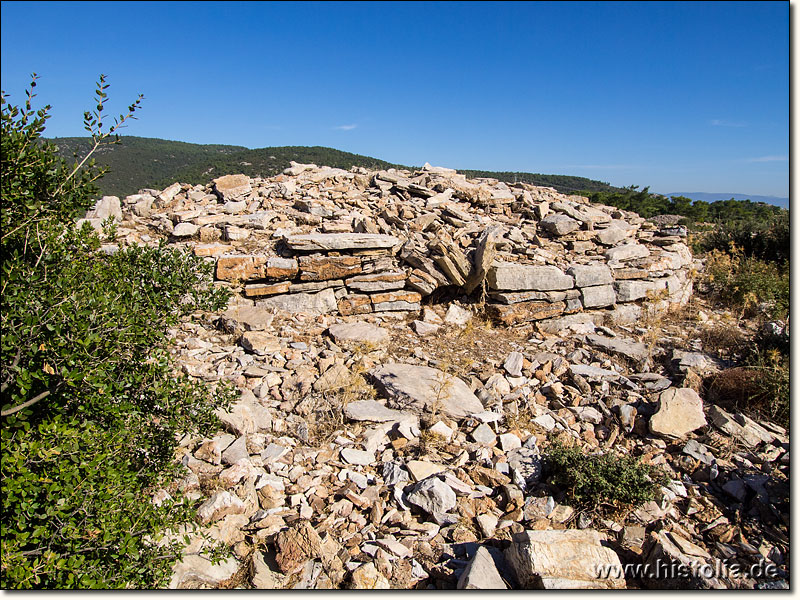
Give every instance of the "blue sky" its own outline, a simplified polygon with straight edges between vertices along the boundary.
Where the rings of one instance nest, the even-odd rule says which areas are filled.
[[[83,136],[82,112],[92,107],[94,83],[100,73],[108,74],[110,109],[118,115],[141,92],[146,96],[138,118],[122,134],[204,143],[236,144],[253,148],[276,145],[323,145],[415,166],[427,162],[448,167],[580,175],[620,185],[648,185],[654,191],[738,192],[763,195],[789,196],[789,2],[598,2],[430,3],[2,2],[1,87],[20,103],[32,71],[39,73],[39,101],[54,106],[45,136]]]

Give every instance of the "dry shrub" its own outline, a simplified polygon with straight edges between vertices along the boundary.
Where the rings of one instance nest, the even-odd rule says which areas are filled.
[[[750,340],[748,334],[735,324],[715,324],[714,326],[703,328],[700,332],[700,338],[704,351],[715,353],[719,356],[724,357],[731,357],[744,351]]]
[[[751,413],[756,416],[772,419],[784,426],[788,426],[789,418],[789,372],[788,357],[782,357],[777,351],[754,354],[750,366],[728,369],[706,380],[707,398],[711,402],[733,411]]]
[[[711,403],[716,404],[728,410],[742,411],[744,409],[751,409],[763,404],[766,400],[764,392],[758,380],[764,375],[760,371],[744,367],[727,369],[706,379],[707,392],[707,398]]]

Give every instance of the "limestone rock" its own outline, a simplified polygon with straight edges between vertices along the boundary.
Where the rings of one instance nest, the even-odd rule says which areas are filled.
[[[380,292],[401,289],[405,286],[406,276],[405,272],[401,271],[390,271],[364,275],[360,275],[349,278],[345,282],[348,288],[364,293]]]
[[[375,590],[386,590],[391,589],[389,582],[377,569],[374,564],[370,562],[362,565],[353,571],[352,575],[351,589],[360,590],[364,589]]]
[[[337,311],[338,307],[335,295],[333,290],[329,288],[315,294],[300,293],[284,295],[272,297],[260,302],[259,306],[283,311],[294,314],[299,312],[315,315],[331,313]]]
[[[184,222],[180,223],[173,228],[172,235],[179,238],[190,237],[196,235],[200,228],[196,225],[191,223]]]
[[[602,349],[607,352],[619,354],[635,361],[642,362],[648,360],[649,354],[646,344],[625,338],[610,338],[594,334],[590,334],[586,336],[587,342],[593,346]]]
[[[706,551],[674,532],[659,531],[650,533],[644,547],[645,564],[650,565],[651,576],[641,578],[646,587],[657,589],[724,589],[723,585],[715,578],[703,574],[714,573],[713,569],[709,568],[712,558]],[[663,568],[672,565],[676,565],[671,568]]]
[[[626,587],[620,560],[615,552],[602,544],[604,537],[600,532],[588,529],[582,530],[569,529],[565,530],[529,530],[512,536],[511,545],[505,552],[506,560],[513,569],[520,584],[525,589],[622,589]],[[603,578],[599,575],[604,568],[609,570],[611,576]]]
[[[376,401],[372,400],[361,400],[348,403],[345,407],[344,411],[347,418],[354,421],[369,421],[380,422],[399,421],[409,418],[411,415],[398,410],[391,409]]]
[[[214,188],[216,192],[223,201],[233,200],[251,192],[250,178],[245,175],[239,174],[237,175],[226,175],[213,180]]]
[[[293,250],[306,251],[325,251],[358,250],[391,248],[401,243],[398,238],[390,235],[353,233],[342,233],[338,234],[313,234],[289,236],[286,240],[287,246]]]
[[[630,244],[625,244],[611,248],[605,252],[605,256],[609,262],[618,262],[629,261],[634,259],[643,258],[650,256],[650,252],[647,247],[641,244],[632,243]]]
[[[215,588],[233,577],[239,569],[239,563],[233,558],[227,558],[216,565],[209,559],[199,555],[188,555],[173,566],[173,573],[169,585],[169,589],[197,589],[201,587],[210,587]]]
[[[382,345],[389,340],[389,332],[384,328],[365,322],[354,322],[331,325],[328,330],[330,334],[338,344],[347,343],[357,343],[376,346]]]
[[[262,331],[245,331],[240,340],[240,344],[248,351],[261,356],[273,354],[281,349],[281,343],[280,339],[273,335]]]
[[[540,225],[544,230],[556,236],[563,236],[577,230],[580,226],[579,222],[565,215],[556,213],[557,214],[550,214],[540,221]]]
[[[614,279],[610,269],[607,265],[601,264],[593,265],[573,265],[567,270],[567,274],[572,276],[575,282],[575,286],[579,288],[605,285],[613,283]]]
[[[119,197],[115,196],[103,196],[95,205],[93,209],[89,210],[86,215],[86,219],[97,219],[104,221],[110,218],[116,222],[122,221],[122,211]]]
[[[252,554],[251,573],[251,583],[254,589],[278,589],[280,585],[279,575],[270,569],[265,562],[261,552],[257,551]]]
[[[456,507],[456,496],[451,487],[436,477],[430,477],[419,482],[408,495],[408,501],[417,506],[429,514],[441,513],[445,513]]]
[[[398,363],[381,366],[369,372],[380,391],[398,406],[415,410],[424,410],[438,412],[454,418],[461,418],[484,410],[483,405],[462,380],[433,368],[408,364]]]
[[[276,561],[282,573],[288,575],[296,572],[301,569],[307,560],[321,556],[322,541],[318,533],[308,521],[299,521],[297,524],[279,533],[276,538],[276,546],[278,550]]]
[[[616,303],[617,297],[613,285],[602,285],[598,286],[584,287],[581,290],[581,301],[584,308],[597,308],[611,306]]]
[[[244,502],[235,495],[227,491],[221,491],[215,493],[198,508],[197,514],[201,522],[205,524],[222,519],[224,517],[231,514],[240,514],[246,511],[246,506]]]
[[[301,281],[320,281],[345,278],[362,273],[361,261],[358,257],[348,256],[342,256],[338,257],[299,257],[300,277]]]
[[[457,584],[457,589],[508,589],[496,567],[493,558],[485,546],[480,546],[464,570]]]
[[[415,292],[400,290],[402,291],[392,291],[374,294],[371,297],[374,312],[391,311],[417,311],[420,309],[421,295]]]
[[[497,304],[487,304],[487,309],[492,318],[508,326],[509,325],[530,321],[535,321],[552,318],[562,314],[566,308],[566,304],[562,302],[531,301],[529,302],[521,302],[509,305]]]
[[[312,388],[319,393],[342,388],[348,386],[352,380],[353,376],[349,369],[345,366],[341,364],[335,364],[316,380]]]
[[[659,397],[659,408],[649,421],[650,430],[656,434],[671,438],[683,438],[689,433],[707,424],[703,411],[703,401],[696,392],[689,388],[670,388],[661,393]]]
[[[523,265],[512,263],[496,263],[489,270],[487,279],[491,288],[495,290],[507,290],[511,291],[526,290],[546,291],[571,289],[574,284],[573,276],[564,274],[559,268],[551,266]]]

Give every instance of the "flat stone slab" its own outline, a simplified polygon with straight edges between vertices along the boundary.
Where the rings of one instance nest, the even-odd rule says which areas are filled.
[[[372,324],[364,322],[356,322],[354,323],[344,323],[331,325],[328,330],[330,334],[337,343],[349,342],[350,343],[361,343],[371,345],[379,345],[385,343],[389,338],[389,334],[388,330]]]
[[[305,251],[359,250],[372,249],[386,249],[391,248],[401,243],[400,239],[394,236],[377,234],[343,233],[336,233],[332,234],[311,234],[290,236],[285,240],[288,247],[294,250]]]
[[[606,351],[620,354],[635,361],[642,362],[648,360],[648,351],[645,344],[626,338],[609,338],[594,334],[588,334],[586,337],[587,342],[591,345],[602,349]]]
[[[616,303],[617,298],[613,284],[585,287],[581,289],[581,300],[584,308],[596,308],[610,306]]]
[[[364,293],[370,293],[401,289],[405,286],[406,276],[405,272],[401,271],[390,271],[357,276],[349,278],[345,282],[348,288]]]
[[[646,246],[635,243],[612,247],[604,253],[609,262],[619,262],[643,258],[650,256],[650,251]]]
[[[619,373],[614,371],[597,367],[591,365],[579,364],[574,364],[569,367],[572,374],[586,378],[591,381],[598,381],[603,379],[616,380],[620,377]]]
[[[398,363],[380,366],[369,372],[378,389],[396,405],[418,411],[423,410],[436,411],[454,418],[462,418],[485,410],[480,401],[462,380],[430,367]]]
[[[296,313],[301,312],[316,315],[336,312],[338,309],[335,295],[333,290],[329,288],[315,294],[300,293],[275,296],[259,302],[258,306],[280,310],[292,313]]]
[[[513,263],[499,263],[492,266],[489,270],[487,278],[490,288],[496,290],[519,291],[531,290],[540,291],[563,290],[571,289],[574,284],[573,277],[562,272],[558,267],[546,265],[524,265]]]
[[[350,464],[365,466],[375,463],[375,457],[374,453],[351,448],[343,448],[340,453],[342,460]]]
[[[573,265],[567,270],[567,274],[574,276],[575,286],[579,288],[611,284],[614,280],[610,268],[606,265],[594,264],[596,265]]]
[[[249,177],[243,174],[237,174],[235,175],[226,175],[213,180],[215,191],[225,200],[233,199],[248,193],[252,190]]]
[[[376,401],[372,400],[362,400],[348,403],[344,408],[345,415],[348,419],[356,421],[364,421],[383,422],[400,421],[413,416],[398,410],[391,409]]]

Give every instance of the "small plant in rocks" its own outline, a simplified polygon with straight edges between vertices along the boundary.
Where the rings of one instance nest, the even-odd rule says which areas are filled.
[[[633,457],[611,453],[592,455],[584,453],[579,447],[569,445],[559,440],[547,444],[545,466],[549,484],[564,491],[566,502],[578,508],[604,513],[609,513],[638,507],[646,502],[654,499],[659,488],[669,482],[662,470]]]

